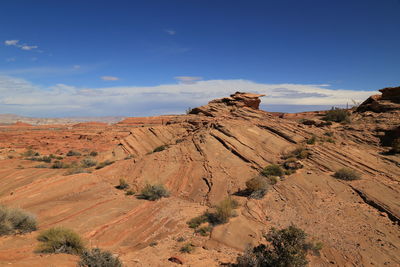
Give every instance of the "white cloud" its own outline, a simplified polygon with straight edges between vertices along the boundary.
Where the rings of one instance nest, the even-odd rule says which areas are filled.
[[[213,80],[199,81],[190,84],[184,83],[142,87],[134,86],[109,87],[101,88],[81,88],[60,84],[47,88],[37,86],[25,80],[7,76],[0,76],[0,113],[14,113],[33,116],[74,116],[117,115],[144,116],[175,113],[179,111],[183,113],[189,107],[194,107],[202,105],[213,99],[223,97],[238,91],[253,92],[267,94],[262,98],[262,102],[268,109],[268,105],[294,105],[337,106],[352,103],[351,100],[362,101],[371,95],[378,93],[374,91],[334,90],[325,85],[289,84],[269,84],[257,83],[246,80]]]
[[[27,51],[38,48],[38,46],[33,46],[23,45],[19,47],[23,50],[25,50]]]
[[[166,29],[165,32],[170,35],[175,35],[176,33],[176,31],[171,29]]]
[[[14,46],[26,51],[28,51],[33,50],[38,48],[38,46],[34,45],[21,44],[20,45],[19,40],[5,40],[4,44],[7,46]],[[44,52],[40,50],[39,50],[38,52]]]
[[[6,61],[9,62],[15,62],[16,60],[16,58],[12,57],[11,58],[7,58]]]
[[[198,81],[202,80],[202,77],[192,76],[175,76],[177,77],[173,77],[181,83],[186,84],[192,84]]]
[[[102,80],[107,81],[115,81],[119,80],[119,78],[114,76],[104,76],[100,77]]]
[[[19,40],[7,40],[3,43],[5,43],[5,45],[10,46],[16,46],[18,44]]]
[[[80,69],[82,67],[79,65],[75,65],[74,64],[73,69]]]

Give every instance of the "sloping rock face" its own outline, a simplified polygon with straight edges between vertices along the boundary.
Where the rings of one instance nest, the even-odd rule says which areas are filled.
[[[400,204],[400,159],[398,155],[386,155],[387,148],[381,146],[377,131],[390,122],[391,127],[400,123],[400,116],[392,112],[354,112],[351,125],[334,124],[320,127],[300,123],[301,115],[286,119],[258,109],[259,95],[236,93],[229,97],[212,101],[207,105],[192,110],[192,114],[172,117],[165,123],[152,119],[127,119],[124,124],[82,128],[61,127],[24,129],[0,126],[0,204],[22,208],[37,215],[40,231],[56,226],[68,227],[79,233],[89,244],[117,253],[126,266],[177,266],[168,259],[177,258],[186,266],[218,266],[222,263],[233,262],[248,244],[259,244],[262,240],[262,233],[273,227],[281,228],[294,224],[306,231],[311,239],[323,243],[320,257],[309,255],[310,266],[398,266],[400,262]],[[34,253],[38,231],[30,234],[0,237],[0,265],[23,266],[76,266],[77,257],[69,255],[41,255]],[[270,164],[285,164],[282,155],[300,147],[305,147],[312,154],[301,161],[303,168],[271,185],[264,199],[250,199],[234,194],[245,188],[246,181],[258,175],[263,168]],[[109,159],[117,162],[101,169],[91,168],[92,172],[64,176],[66,169],[34,168],[37,164],[20,156],[29,147],[43,154],[51,154],[63,157],[68,150],[76,150],[82,153],[82,157],[65,157],[63,161],[82,160],[92,149],[100,153],[93,158],[99,161]],[[214,227],[210,235],[205,237],[195,233],[185,222],[200,214],[229,195],[241,204],[228,223]],[[130,196],[115,188],[121,178],[128,182],[132,191],[139,192],[147,184],[164,184],[171,193],[170,197],[155,201],[148,201]],[[353,181],[344,181],[333,178],[332,174],[341,167],[348,167],[360,172],[362,179]],[[197,247],[192,254],[180,254],[181,238]],[[314,144],[306,144],[314,135],[317,140]],[[152,152],[159,146],[166,148],[159,152]]]
[[[356,111],[359,112],[371,111],[376,112],[386,112],[396,110],[400,110],[400,87],[390,87],[388,88],[380,89],[381,95],[374,95],[370,97],[359,106]]]

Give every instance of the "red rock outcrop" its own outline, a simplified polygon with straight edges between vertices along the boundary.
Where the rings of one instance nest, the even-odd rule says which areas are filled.
[[[213,117],[217,116],[221,116],[224,114],[231,113],[240,109],[248,109],[259,110],[259,105],[261,101],[259,98],[266,95],[259,94],[236,92],[236,93],[224,98],[212,100],[207,105],[192,109],[189,113],[192,114],[202,114]]]
[[[380,89],[381,95],[375,95],[371,96],[366,100],[358,107],[356,111],[359,112],[371,111],[374,112],[384,112],[396,110],[400,110],[400,87],[390,87],[388,88]]]

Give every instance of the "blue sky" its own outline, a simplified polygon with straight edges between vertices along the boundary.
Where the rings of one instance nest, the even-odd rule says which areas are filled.
[[[329,0],[221,1],[188,0],[174,1],[83,1],[5,0],[1,2],[0,17],[0,113],[15,113],[31,116],[123,115],[138,116],[185,112],[186,107],[204,104],[213,98],[244,90],[268,94],[263,100],[264,109],[276,111],[298,111],[345,104],[354,100],[360,101],[379,88],[400,85],[400,0]]]

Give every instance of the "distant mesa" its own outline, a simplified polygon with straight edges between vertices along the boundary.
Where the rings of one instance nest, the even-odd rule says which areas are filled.
[[[374,112],[386,112],[394,110],[400,110],[400,87],[389,87],[378,90],[383,94],[372,95],[359,106],[356,111],[359,112],[371,111]]]
[[[75,123],[72,127],[76,128],[80,128],[95,127],[105,127],[109,125],[106,123],[100,122],[96,122],[92,121],[94,122],[84,122],[76,124]]]
[[[27,123],[19,121],[15,122],[12,126],[21,127],[29,127],[34,125]]]

